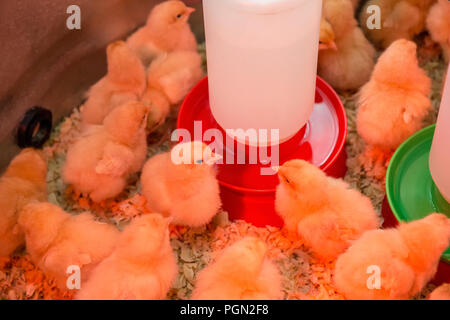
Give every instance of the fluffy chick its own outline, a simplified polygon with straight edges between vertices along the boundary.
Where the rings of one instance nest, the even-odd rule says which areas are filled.
[[[359,88],[369,80],[372,71],[375,63],[375,50],[372,45],[365,37],[361,29],[357,26],[357,22],[354,16],[354,11],[353,6],[350,0],[326,0],[324,3],[320,37],[321,42],[320,47],[318,65],[318,73],[322,77],[334,87],[339,90],[354,90]]]
[[[157,155],[148,160],[143,169],[141,178],[142,194],[146,197],[148,207],[153,211],[172,217],[174,224],[196,227],[208,224],[222,206],[219,193],[219,186],[214,165],[219,158],[205,144],[196,141],[176,145],[170,152]]]
[[[199,80],[204,76],[202,66],[201,56],[197,52],[183,51],[177,51],[160,57],[153,62],[150,67],[148,73],[148,87],[154,88],[165,94],[171,104],[177,104],[181,102],[186,95]]]
[[[196,51],[177,51],[171,53],[162,55],[152,62],[148,71],[147,80],[147,89],[142,97],[142,101],[151,106],[148,121],[148,128],[150,132],[155,130],[166,118],[170,110],[170,105],[174,105],[180,103],[196,83],[204,76],[202,66],[201,56]]]
[[[117,247],[112,254],[95,268],[90,277],[76,296],[80,300],[153,300],[165,298],[177,274],[177,264],[175,256],[170,245],[168,227],[169,221],[158,214],[150,214],[134,219],[121,234]]]
[[[352,2],[352,4],[355,11],[358,7],[360,2],[360,0],[351,0]]]
[[[142,27],[127,39],[127,44],[141,60],[144,65],[148,66],[154,58],[163,53],[182,50],[193,51],[197,51],[197,42],[194,35],[191,30],[188,22],[190,15],[196,10],[188,7],[181,1],[170,0],[162,3],[154,7],[148,18],[146,26]]]
[[[431,81],[424,70],[419,67],[416,52],[416,44],[410,41],[402,39],[394,42],[382,55],[376,65],[370,81],[360,90],[358,99],[357,124],[357,130],[360,135],[370,147],[374,147],[387,152],[394,150],[406,139],[421,128],[423,120],[432,107],[429,97],[431,90]]]
[[[281,277],[278,269],[266,256],[267,248],[264,242],[258,238],[250,237],[246,237],[223,250],[216,260],[199,273],[194,291],[192,297],[195,300],[275,300],[283,298],[281,287]]]
[[[380,225],[379,219],[369,198],[363,195],[356,190],[350,188],[346,182],[326,176],[319,168],[303,160],[293,160],[285,163],[278,171],[280,183],[277,188],[275,206],[278,213],[284,220],[285,228],[292,233],[296,233],[303,238],[304,242],[317,256],[326,260],[334,259],[348,248],[353,241],[359,238],[365,231],[375,229]]]
[[[171,109],[171,105],[166,95],[162,93],[158,90],[151,87],[148,87],[141,101],[146,105],[150,106],[148,115],[146,128],[149,135],[154,132],[163,125],[169,114]]]
[[[17,225],[20,210],[28,203],[34,201],[47,201],[47,195],[46,179],[47,171],[47,164],[42,152],[32,149],[24,149],[14,158],[0,179],[0,206],[2,209],[0,215],[0,257],[9,255],[19,247],[24,244],[24,234]]]
[[[335,34],[333,28],[329,22],[324,18],[322,17],[320,26],[319,43],[319,50],[329,50],[327,49],[337,50],[337,47],[335,41]]]
[[[140,102],[129,102],[113,110],[105,119],[104,124],[90,134],[80,137],[76,143],[69,147],[63,171],[63,178],[66,183],[72,185],[76,191],[86,194],[96,203],[115,197],[124,189],[128,176],[139,171],[145,161],[147,148],[145,127],[146,127],[148,107]]]
[[[430,300],[450,300],[450,283],[449,283],[441,285],[437,288],[430,294],[429,299]]]
[[[450,2],[447,0],[438,0],[438,2],[430,9],[427,20],[427,27],[433,40],[441,45],[444,53],[444,56],[447,62],[450,62]]]
[[[437,0],[369,0],[363,7],[360,17],[360,23],[369,39],[379,47],[386,48],[394,41],[400,39],[404,39],[411,40],[416,35],[422,32],[425,28],[426,19],[430,6]],[[369,29],[369,22],[374,13],[367,11],[368,7],[375,5],[380,8],[380,29]]]
[[[30,255],[32,260],[45,274],[54,278],[60,288],[65,289],[68,275],[66,271],[69,266],[74,265],[79,266],[81,271],[81,281],[83,282],[87,280],[93,267],[108,256],[113,251],[119,236],[119,231],[111,225],[95,221],[93,215],[86,212],[74,217],[54,204],[43,202],[41,203],[31,203],[24,207],[20,214],[19,224],[25,233],[27,251]]]
[[[367,232],[358,240],[343,254],[336,261],[334,280],[339,292],[345,295],[346,299],[368,299],[372,300],[387,299],[408,299],[419,293],[436,272],[440,257],[450,243],[450,220],[444,214],[433,214],[425,218],[409,223],[401,224],[397,229],[377,230]],[[372,274],[368,271],[370,266],[377,266],[381,272],[380,277],[379,290],[371,286],[377,283],[370,283]]]
[[[118,41],[109,45],[107,49],[108,72],[106,76],[93,86],[92,86],[87,95],[87,100],[82,108],[82,122],[86,125],[101,125],[106,116],[116,107],[127,102],[138,100],[142,95],[146,87],[146,76],[144,67],[140,61],[130,49],[126,45],[123,41]]]

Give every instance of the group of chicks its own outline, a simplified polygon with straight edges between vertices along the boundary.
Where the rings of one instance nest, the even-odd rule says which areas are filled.
[[[383,178],[390,156],[408,137],[422,128],[424,119],[432,108],[430,97],[432,81],[420,66],[417,56],[417,46],[412,40],[426,29],[434,41],[440,44],[446,61],[450,60],[450,2],[446,0],[369,0],[362,3],[358,0],[323,0],[318,73],[337,90],[357,90],[357,131],[367,145],[361,158],[362,164],[379,178]],[[417,294],[436,272],[439,257],[448,246],[449,219],[444,215],[434,214],[422,220],[405,224],[394,230],[374,230],[374,220],[363,220],[364,215],[373,217],[371,206],[368,202],[355,203],[356,195],[349,199],[335,191],[328,194],[317,185],[323,199],[319,201],[319,194],[314,197],[311,184],[304,186],[306,212],[331,198],[332,208],[323,211],[327,217],[316,221],[317,215],[306,216],[300,221],[294,219],[292,230],[296,230],[310,247],[315,243],[319,254],[331,258],[328,253],[343,253],[337,259],[335,267],[335,284],[338,290],[350,299],[407,299]],[[372,265],[380,266],[384,283],[381,290],[369,290],[366,286],[367,268]],[[282,201],[278,193],[277,198],[278,208],[298,208],[298,202],[290,202],[288,196]],[[437,291],[432,297],[450,297],[448,285]],[[372,28],[370,22],[375,13],[380,13],[380,28]],[[336,236],[353,241],[351,247],[336,240]],[[431,231],[440,239],[425,239]],[[351,218],[345,214],[351,204],[352,208]],[[376,49],[385,49],[377,59]],[[359,7],[359,25],[355,15]]]
[[[69,148],[63,170],[63,180],[79,193],[98,203],[117,196],[124,190],[129,176],[141,171],[141,192],[151,213],[135,218],[121,231],[112,225],[99,222],[92,213],[72,214],[47,201],[46,181],[47,163],[42,152],[27,148],[17,155],[0,179],[0,200],[3,210],[0,216],[0,256],[8,256],[24,244],[33,262],[62,288],[67,288],[67,268],[74,265],[81,268],[81,288],[74,297],[78,299],[164,299],[177,274],[177,262],[169,240],[169,224],[197,227],[208,224],[221,208],[219,185],[214,164],[218,158],[209,147],[200,142],[181,143],[173,147],[171,151],[146,159],[147,146],[146,137],[162,123],[172,107],[181,101],[188,91],[203,75],[195,41],[187,21],[193,10],[180,1],[170,0],[156,6],[150,15],[146,26],[140,29],[125,42],[112,43],[107,50],[108,74],[91,88],[82,110],[83,132]],[[318,258],[335,262],[334,281],[337,289],[348,299],[408,299],[419,293],[436,272],[440,256],[450,243],[450,219],[441,214],[433,214],[421,220],[403,224],[395,229],[380,230],[380,220],[370,200],[341,180],[328,177],[318,168],[303,160],[291,160],[278,168],[279,185],[276,192],[275,207],[291,237],[302,239],[305,246]],[[394,40],[378,61],[368,83],[361,89],[359,98],[358,131],[370,145],[394,148],[420,126],[421,119],[431,106],[429,99],[430,80],[418,65],[415,44],[407,39]],[[266,243],[259,238],[247,237],[226,248],[198,275],[191,299],[283,299],[282,280],[278,267],[268,258]],[[353,39],[365,39],[353,16],[357,1],[348,1],[352,19],[344,20],[332,14],[344,0],[325,0],[323,25],[331,24],[335,30],[350,28]],[[381,271],[381,288],[375,291],[367,286],[367,271],[370,266],[378,266]],[[437,289],[431,298],[450,298],[448,285]],[[336,36],[337,53],[344,49],[350,38]],[[393,121],[375,121],[383,116]],[[370,51],[366,56],[375,57],[375,51]],[[404,0],[402,6],[414,1]],[[344,64],[337,69],[347,70]],[[371,47],[367,41],[362,47]]]
[[[337,90],[357,90],[357,131],[366,143],[366,149],[361,158],[363,166],[377,178],[382,178],[391,155],[403,141],[422,127],[424,119],[433,106],[429,98],[431,92],[431,80],[419,66],[416,45],[412,40],[426,29],[434,41],[440,44],[447,62],[450,58],[450,2],[445,0],[371,0],[361,3],[357,0],[324,0],[321,27],[318,73]],[[372,26],[374,18],[379,12],[379,29]],[[359,27],[354,11],[361,6]],[[375,46],[379,49],[386,49],[377,60]],[[378,12],[372,8],[379,8]]]
[[[376,49],[386,49],[395,41],[401,39],[412,40],[416,36],[426,30],[430,33],[431,38],[441,46],[446,60],[450,60],[450,3],[445,0],[370,0],[366,1],[356,0],[323,0],[323,11],[320,30],[319,74],[337,90],[357,90],[369,80],[376,61]],[[358,11],[359,25],[356,15]]]
[[[303,160],[294,160],[286,162],[278,171],[280,182],[276,194],[276,210],[282,218],[288,231],[302,239],[304,244],[318,257],[326,261],[335,261],[334,283],[338,291],[348,299],[409,299],[419,293],[435,274],[442,254],[450,244],[450,219],[443,214],[432,214],[423,219],[402,224],[396,229],[380,229],[380,220],[369,198],[350,188],[346,182],[329,177],[318,168]],[[375,290],[366,284],[369,278],[368,271],[371,266],[377,266],[381,273],[381,287]],[[450,300],[450,294],[445,297]]]
[[[180,1],[167,1],[155,7],[150,14],[146,25],[130,36],[126,42],[120,41],[110,44],[107,49],[108,74],[89,90],[86,101],[81,109],[83,131],[77,142],[69,148],[63,174],[64,182],[73,186],[76,191],[87,196],[96,203],[115,197],[122,192],[126,185],[129,176],[140,171],[146,159],[147,149],[147,136],[159,127],[170,113],[172,106],[179,104],[192,87],[203,77],[202,60],[197,51],[197,43],[188,23],[189,15],[194,11]],[[144,187],[147,181],[142,181]]]
[[[142,193],[147,199],[147,207],[152,214],[136,218],[122,231],[111,225],[98,222],[93,213],[87,212],[75,216],[48,202],[46,180],[47,162],[42,152],[34,149],[24,149],[12,162],[0,181],[1,197],[5,210],[0,216],[0,256],[7,256],[24,245],[33,262],[47,275],[55,279],[58,287],[67,289],[68,267],[77,266],[81,271],[82,289],[75,296],[80,299],[161,299],[165,297],[177,273],[177,263],[169,241],[169,223],[194,227],[209,223],[221,207],[219,188],[214,167],[215,155],[202,143],[184,143],[177,146],[177,154],[184,162],[178,166],[173,162],[169,153],[158,155],[147,161],[147,136],[156,130],[165,120],[172,108],[181,102],[190,89],[204,76],[201,58],[197,51],[197,43],[188,23],[189,16],[194,10],[186,6],[182,1],[170,0],[155,7],[150,14],[146,25],[129,37],[127,41],[116,41],[107,47],[107,75],[91,88],[81,109],[82,122],[80,134],[68,149],[62,172],[63,181],[76,193],[98,204],[113,199],[123,192],[131,175],[142,171],[141,182]]]
[[[75,295],[75,299],[164,299],[178,272],[176,257],[170,244],[168,224],[198,226],[208,224],[220,208],[219,188],[213,164],[216,159],[209,147],[200,142],[178,144],[169,152],[153,157],[149,162],[150,171],[144,171],[152,181],[142,192],[153,212],[134,218],[121,232],[113,225],[99,222],[90,212],[74,215],[47,201],[46,184],[47,163],[41,151],[25,148],[12,162],[0,180],[0,200],[4,209],[0,219],[0,256],[7,256],[24,244],[32,260],[46,275],[55,279],[58,286],[64,289],[68,286],[68,267],[79,266],[81,273],[81,288]],[[319,259],[335,262],[334,281],[339,292],[349,299],[408,299],[419,293],[435,274],[440,257],[450,243],[450,219],[442,214],[433,214],[421,220],[402,224],[396,229],[379,229],[380,220],[369,198],[352,189],[342,180],[329,177],[317,167],[303,160],[290,160],[278,168],[279,185],[276,192],[276,210],[282,218],[290,237],[302,239],[305,246]],[[263,240],[252,237],[245,237],[223,250],[197,277],[192,299],[283,299],[281,274],[276,266],[267,256],[267,246]],[[367,286],[367,269],[377,265],[381,271],[381,288],[375,290]],[[435,292],[433,298],[449,298],[448,285]],[[172,159],[174,151],[184,161],[176,165]],[[180,184],[181,188],[169,188],[175,184]]]

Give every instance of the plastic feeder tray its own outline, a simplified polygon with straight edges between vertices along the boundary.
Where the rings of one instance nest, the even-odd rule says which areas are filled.
[[[335,177],[343,177],[347,171],[346,162],[345,143],[347,132],[347,120],[344,106],[335,92],[325,81],[318,77],[314,110],[308,122],[295,136],[279,145],[279,164],[294,159],[303,159],[311,162],[318,166],[328,174]],[[269,168],[273,164],[263,164],[258,159],[258,164],[230,164],[218,164],[218,178],[221,188],[221,194],[223,209],[227,211],[231,220],[243,220],[260,227],[268,225],[279,227],[283,224],[281,218],[276,214],[274,204],[276,187],[279,183],[277,175],[260,175],[260,169],[264,167]],[[187,96],[179,110],[177,129],[185,129],[189,131],[194,140],[203,140],[203,134],[209,129],[217,129],[222,133],[223,141],[216,141],[223,147],[225,160],[229,157],[235,157],[239,150],[245,150],[246,159],[253,152],[259,153],[257,147],[242,144],[230,137],[235,144],[230,148],[225,131],[215,120],[211,112],[209,101],[208,80],[206,76]],[[194,137],[194,125],[197,121],[201,122],[201,137]],[[212,143],[208,140],[204,143]]]
[[[432,179],[429,168],[429,156],[435,128],[435,124],[424,129],[413,135],[400,146],[392,157],[387,171],[386,182],[386,198],[382,211],[385,222],[385,227],[393,227],[399,222],[407,222],[420,219],[432,213],[436,212],[443,213],[450,217],[450,204],[448,204],[439,192]],[[450,282],[450,247],[443,254],[436,276],[433,281],[436,285],[446,282]]]

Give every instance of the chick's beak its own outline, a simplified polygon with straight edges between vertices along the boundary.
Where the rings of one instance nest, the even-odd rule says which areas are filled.
[[[212,153],[208,158],[206,162],[207,165],[213,165],[217,163],[224,158],[220,155],[215,153]]]
[[[330,50],[337,51],[338,49],[337,45],[336,45],[335,41],[332,41],[328,43],[320,43],[319,46],[319,51],[324,50]]]
[[[331,41],[328,45],[329,49],[336,51],[338,50],[337,43],[336,45],[335,41]]]
[[[187,9],[187,15],[189,16],[196,11],[196,9],[189,7]]]
[[[285,169],[282,167],[278,167],[277,171],[278,177],[279,175],[280,180],[285,178]]]
[[[294,183],[290,180],[289,175],[289,168],[282,166],[278,168],[278,176],[281,184],[284,184],[290,187],[295,189],[295,187]]]

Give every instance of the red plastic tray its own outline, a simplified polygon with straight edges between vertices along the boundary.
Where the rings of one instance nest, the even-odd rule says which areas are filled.
[[[315,107],[308,123],[291,139],[279,145],[279,164],[294,159],[303,159],[311,162],[318,166],[328,174],[335,177],[343,177],[346,172],[346,161],[345,142],[347,134],[347,120],[344,106],[335,92],[325,81],[318,77],[317,83]],[[277,175],[264,176],[260,174],[261,167],[269,167],[274,164],[218,164],[218,179],[220,183],[223,209],[227,211],[232,220],[244,220],[257,226],[270,225],[280,227],[284,224],[280,217],[276,214],[274,206],[275,190],[279,182]],[[208,80],[206,76],[188,95],[180,108],[177,125],[178,129],[187,129],[191,134],[193,140],[203,140],[203,137],[194,137],[194,121],[202,121],[202,134],[209,129],[218,129],[223,135],[222,147],[226,150],[224,157],[235,156],[240,148],[245,148],[245,154],[249,156],[251,148],[257,148],[234,141],[234,148],[230,149],[226,142],[226,133],[215,120],[211,112],[209,101]],[[208,144],[212,141],[203,141]]]

